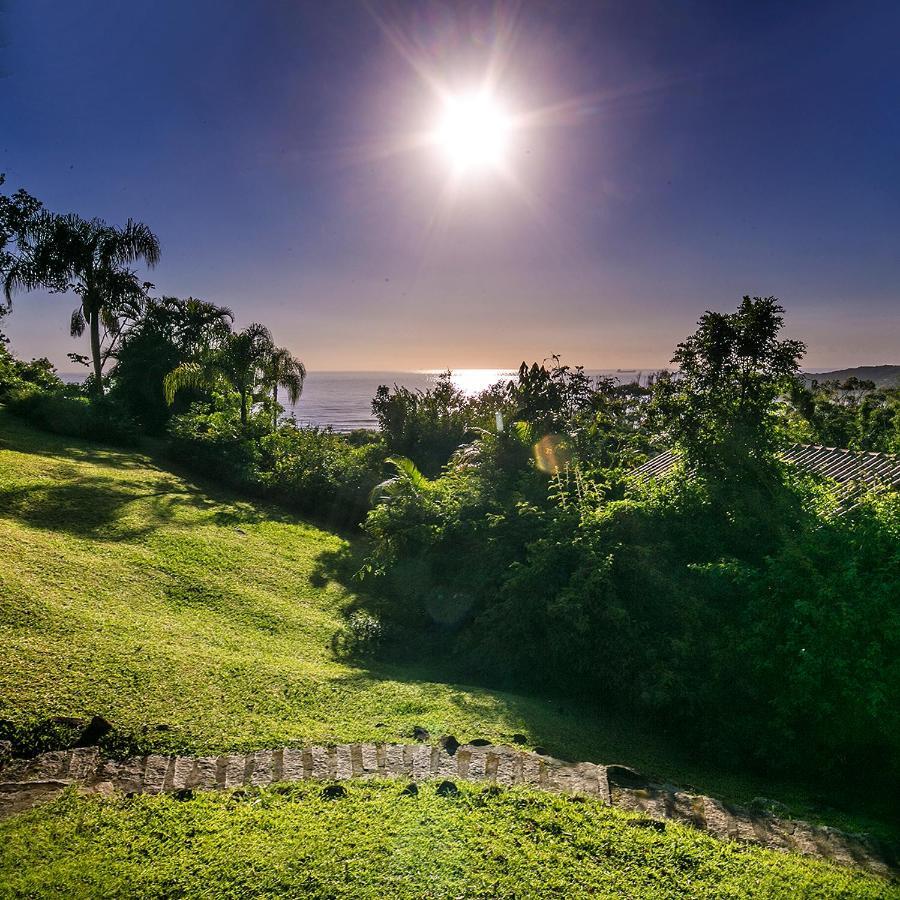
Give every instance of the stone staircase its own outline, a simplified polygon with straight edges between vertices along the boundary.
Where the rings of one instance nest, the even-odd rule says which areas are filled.
[[[424,743],[405,745],[360,743],[258,751],[251,753],[200,757],[152,755],[116,760],[103,758],[97,746],[49,752],[30,759],[12,758],[0,765],[0,816],[11,815],[55,796],[72,784],[92,794],[181,792],[183,798],[198,790],[226,789],[305,780],[337,781],[371,778],[484,782],[594,797],[611,806],[643,815],[646,826],[664,830],[667,819],[686,824],[719,837],[812,856],[894,877],[900,871],[892,854],[873,840],[827,827],[756,813],[666,785],[655,784],[625,766],[565,762],[542,754],[499,746],[458,745],[451,737],[438,746]]]

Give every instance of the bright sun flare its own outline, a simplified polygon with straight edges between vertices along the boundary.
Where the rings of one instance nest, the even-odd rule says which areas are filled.
[[[510,124],[507,116],[500,106],[486,92],[468,96],[451,98],[446,103],[443,118],[435,134],[435,139],[456,169],[463,170],[501,165],[507,148]]]

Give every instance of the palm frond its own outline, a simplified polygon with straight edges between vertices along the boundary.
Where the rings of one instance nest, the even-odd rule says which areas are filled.
[[[393,466],[398,474],[375,486],[371,492],[370,499],[373,503],[388,502],[402,496],[413,494],[419,494],[429,489],[432,483],[417,467],[413,461],[405,457],[396,456],[387,458],[385,462]]]
[[[129,218],[123,229],[117,230],[114,244],[116,257],[123,263],[132,263],[142,259],[148,267],[154,267],[159,261],[161,251],[159,241],[147,225]]]
[[[174,401],[175,395],[179,390],[191,388],[212,388],[215,383],[215,375],[208,368],[196,363],[185,363],[168,373],[164,378],[163,386],[166,403],[170,406]]]
[[[79,306],[72,312],[70,320],[70,337],[82,337],[86,326],[86,321],[84,316],[83,307]]]
[[[299,400],[303,389],[306,373],[305,365],[299,360],[293,357],[289,350],[282,348],[274,347],[264,361],[262,367],[264,380],[276,391],[279,386],[284,387],[292,404],[296,404]]]

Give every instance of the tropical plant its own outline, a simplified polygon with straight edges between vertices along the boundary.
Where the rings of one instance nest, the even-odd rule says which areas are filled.
[[[303,388],[306,375],[306,369],[303,363],[297,359],[285,348],[274,347],[264,361],[262,367],[262,379],[265,385],[270,386],[272,399],[272,422],[273,430],[277,425],[279,408],[278,403],[278,391],[281,386],[286,390],[290,402],[293,406],[299,401]]]
[[[94,391],[102,395],[103,366],[114,351],[125,330],[140,314],[149,284],[141,281],[130,266],[141,260],[150,268],[158,262],[160,255],[159,241],[146,225],[129,219],[122,229],[96,218],[87,221],[74,214],[61,215],[39,212],[22,230],[19,241],[23,251],[4,273],[4,292],[8,303],[16,290],[28,291],[43,287],[55,292],[71,291],[79,295],[81,302],[71,316],[70,331],[73,337],[81,336],[85,330],[89,331]]]
[[[223,381],[240,396],[240,424],[246,427],[255,392],[262,379],[264,368],[275,348],[270,331],[263,325],[254,322],[241,332],[231,333],[219,348],[203,355],[200,360],[179,366],[167,374],[164,380],[164,390],[167,403],[171,405],[178,391],[187,388],[213,388],[217,382]]]
[[[140,319],[125,335],[115,355],[116,363],[110,373],[112,392],[135,418],[147,429],[156,433],[163,431],[172,414],[185,411],[192,400],[202,399],[202,392],[185,392],[174,410],[166,401],[163,389],[164,378],[172,370],[182,365],[200,360],[203,355],[221,347],[231,332],[232,312],[226,308],[190,297],[186,299],[166,296],[160,299],[148,299]]]
[[[386,464],[393,466],[396,474],[376,485],[372,492],[373,501],[379,503],[388,503],[399,497],[413,495],[419,495],[428,489],[431,483],[427,477],[421,473],[413,461],[404,457],[395,456],[384,459]]]
[[[425,390],[412,390],[395,384],[391,390],[385,385],[379,386],[372,402],[372,410],[390,451],[396,455],[411,458],[428,477],[437,474],[461,445],[473,439],[481,428],[494,427],[496,414],[512,412],[512,408],[505,386],[499,384],[474,396],[468,396],[453,384],[451,371],[446,371],[437,376],[433,385]]]
[[[7,275],[14,267],[27,265],[29,261],[28,254],[31,248],[28,242],[29,235],[33,235],[36,225],[42,217],[43,209],[42,203],[21,188],[10,196],[0,192],[0,276],[5,280]],[[0,172],[0,187],[5,183],[5,175]]]
[[[676,375],[665,373],[656,381],[652,407],[654,418],[671,446],[681,447],[691,465],[703,475],[719,481],[740,481],[751,469],[758,473],[765,471],[777,442],[776,399],[789,390],[806,347],[800,340],[779,339],[785,313],[775,297],[744,297],[737,311],[729,314],[707,311],[699,321],[697,331],[678,346],[672,360],[679,370]]]

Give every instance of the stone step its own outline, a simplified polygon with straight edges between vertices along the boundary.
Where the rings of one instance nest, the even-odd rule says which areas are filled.
[[[407,745],[362,743],[255,751],[251,753],[199,757],[151,755],[120,760],[104,759],[96,747],[50,752],[28,759],[11,758],[0,765],[0,816],[14,814],[53,797],[73,783],[86,793],[157,793],[169,791],[227,789],[312,779],[326,781],[359,778],[392,778],[422,782],[430,779],[491,782],[504,787],[520,785],[535,789],[594,797],[605,803],[662,822],[673,819],[719,837],[822,858],[892,876],[900,871],[892,854],[870,839],[802,822],[755,814],[710,798],[652,784],[625,767],[568,762],[511,747],[459,745],[452,754],[443,747],[421,743]]]

